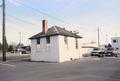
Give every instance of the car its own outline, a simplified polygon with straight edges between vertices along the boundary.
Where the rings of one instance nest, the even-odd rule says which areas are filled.
[[[105,56],[113,56],[117,57],[117,52],[116,54],[114,48],[110,47],[108,48],[106,48],[105,52]]]
[[[30,54],[30,51],[28,51],[24,49],[22,49],[21,52],[21,54]]]
[[[94,48],[91,53],[91,56],[95,56],[102,57],[104,56],[105,50],[104,48],[96,47],[98,48]]]
[[[10,53],[15,53],[15,51],[11,51]]]

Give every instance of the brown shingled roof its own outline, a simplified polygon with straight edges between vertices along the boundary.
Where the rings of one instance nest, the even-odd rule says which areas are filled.
[[[74,33],[72,33],[72,32],[65,29],[57,26],[52,26],[54,27],[49,28],[47,32],[48,33],[45,33],[41,32],[29,38],[29,39],[33,39],[45,37],[49,36],[60,35],[72,37],[79,38],[83,38],[81,36],[77,35]]]

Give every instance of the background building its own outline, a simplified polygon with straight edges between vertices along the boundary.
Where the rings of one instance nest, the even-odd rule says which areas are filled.
[[[112,37],[111,39],[111,43],[112,47],[118,50],[120,50],[120,37]]]

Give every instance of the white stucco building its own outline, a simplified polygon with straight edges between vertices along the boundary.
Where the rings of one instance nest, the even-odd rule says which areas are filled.
[[[80,41],[82,37],[73,33],[72,32],[65,29],[66,28],[57,27],[59,26],[54,26],[48,29],[48,25],[46,20],[43,20],[42,22],[43,28],[42,26],[43,30],[42,28],[43,31],[39,33],[38,34],[33,36],[29,39],[31,39],[31,60],[34,61],[42,61],[57,62],[61,62],[68,61],[76,59],[78,59],[83,56],[82,55],[80,52]]]
[[[112,47],[116,48],[116,49],[120,50],[120,37],[112,37],[111,39],[111,43]]]

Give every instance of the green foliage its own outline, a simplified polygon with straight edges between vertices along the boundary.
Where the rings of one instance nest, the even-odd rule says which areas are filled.
[[[2,45],[0,41],[0,52],[2,49]]]
[[[8,50],[8,45],[6,37],[5,38],[5,49]]]
[[[12,45],[9,45],[8,48],[8,52],[14,51],[14,49]]]

